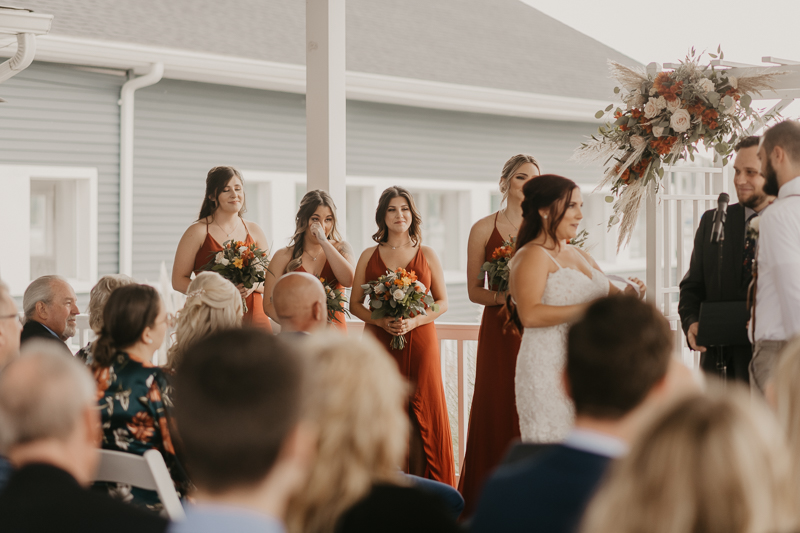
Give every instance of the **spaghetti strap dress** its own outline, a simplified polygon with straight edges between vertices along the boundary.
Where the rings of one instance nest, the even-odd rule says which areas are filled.
[[[243,315],[243,324],[248,326],[261,328],[265,329],[271,333],[272,329],[270,321],[263,309],[263,297],[261,293],[255,291],[245,299],[249,311]],[[201,247],[196,254],[194,269],[195,276],[203,271],[203,267],[211,260],[211,256],[223,250],[223,248],[208,231],[208,223],[207,225],[207,235]],[[245,244],[249,246],[255,242],[248,231],[246,237]]]
[[[475,386],[471,408],[465,454],[458,488],[465,500],[465,506],[462,516],[470,516],[474,511],[484,483],[493,469],[499,465],[512,441],[520,437],[519,419],[516,406],[515,389],[516,362],[521,340],[520,336],[511,332],[503,333],[505,318],[501,305],[484,307],[479,333],[477,349]],[[502,246],[504,241],[497,228],[495,216],[495,226],[485,248],[485,261],[490,261],[494,250]],[[497,290],[496,286],[489,290]]]
[[[410,403],[410,407],[419,425],[426,465],[423,477],[455,486],[455,468],[451,432],[442,378],[439,341],[434,323],[428,323],[405,334],[406,344],[402,350],[390,349],[391,334],[376,325],[366,324],[365,330],[373,335],[387,350],[397,363],[401,373],[412,384],[413,392]],[[430,268],[420,248],[405,270],[415,272],[420,282],[430,289],[432,278]],[[386,273],[387,269],[377,248],[366,265],[365,276],[366,280],[373,281]],[[408,473],[408,462],[403,469]]]
[[[326,259],[323,268],[319,277],[325,280],[325,282],[332,286],[337,290],[344,292],[346,288],[336,279],[332,269]],[[335,313],[335,319],[330,323],[332,327],[336,328],[346,335],[347,333],[346,317],[345,312],[341,311]],[[294,272],[307,272],[301,264]]]

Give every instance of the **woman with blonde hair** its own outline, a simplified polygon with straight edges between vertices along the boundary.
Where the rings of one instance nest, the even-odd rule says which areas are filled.
[[[286,517],[290,533],[350,533],[356,531],[425,531],[438,532],[457,531],[455,524],[447,515],[441,502],[412,485],[398,468],[407,451],[408,418],[405,409],[409,385],[400,375],[394,362],[374,340],[366,337],[357,343],[338,338],[322,336],[310,347],[308,402],[309,418],[317,427],[319,434],[317,454],[306,484],[291,503]]]
[[[760,401],[751,399],[747,391],[728,385],[727,390],[717,389],[705,395],[695,394],[687,396],[675,403],[654,420],[634,444],[629,454],[613,467],[610,475],[590,505],[583,519],[581,533],[694,533],[787,533],[797,531],[798,520],[795,508],[795,483],[790,468],[790,456],[774,417]]]
[[[765,393],[768,401],[776,409],[779,422],[787,439],[792,458],[792,480],[796,488],[796,494],[800,499],[800,337],[796,337],[784,349],[781,353],[779,363],[771,380],[767,385]]]
[[[90,295],[90,299],[88,308],[89,324],[95,335],[98,337],[103,327],[103,311],[106,303],[111,293],[117,288],[135,283],[131,277],[123,274],[112,274],[101,277],[91,290]],[[91,348],[93,340],[77,352],[75,356],[89,364],[91,363]]]
[[[175,341],[168,350],[166,368],[170,371],[174,372],[189,346],[216,331],[241,326],[243,314],[242,300],[239,292],[233,284],[215,272],[201,272],[190,284],[187,290],[187,299],[183,308],[178,314],[175,336]]]
[[[306,272],[324,280],[326,284],[337,290],[343,291],[347,287],[352,287],[353,283],[355,258],[352,248],[338,233],[336,207],[330,195],[323,190],[312,190],[304,195],[295,218],[296,230],[288,246],[277,251],[270,263],[270,270],[275,276],[268,276],[265,282],[265,290],[264,310],[274,321],[280,322],[274,308],[271,296],[275,284],[282,275],[291,272]],[[329,319],[332,325],[346,333],[345,312],[339,312]]]

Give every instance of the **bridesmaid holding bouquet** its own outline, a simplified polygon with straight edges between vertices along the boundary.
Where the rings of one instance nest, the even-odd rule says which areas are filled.
[[[342,240],[336,226],[337,220],[336,207],[330,195],[323,190],[314,190],[304,194],[296,218],[296,230],[288,247],[278,250],[270,262],[270,269],[274,276],[267,276],[264,291],[269,297],[264,300],[264,310],[274,321],[279,322],[271,298],[273,286],[279,277],[289,272],[306,272],[325,280],[326,285],[343,293],[345,288],[353,286],[355,256],[350,244]],[[347,333],[344,311],[335,313],[331,324],[342,332]]]
[[[185,294],[192,279],[191,275],[203,271],[214,255],[223,250],[224,243],[230,240],[242,241],[248,246],[255,244],[257,249],[268,250],[266,235],[256,223],[245,220],[242,216],[246,211],[244,181],[238,170],[228,165],[211,168],[206,179],[206,189],[198,220],[187,229],[179,242],[174,261],[172,275],[172,285],[175,290]],[[249,309],[243,317],[243,324],[272,330],[269,319],[263,310],[263,284],[258,284],[249,289],[240,284],[236,286]]]
[[[500,179],[500,188],[505,206],[499,211],[476,222],[470,232],[468,247],[467,281],[470,301],[484,306],[478,341],[475,385],[469,423],[466,451],[458,488],[465,500],[464,516],[470,516],[474,510],[483,484],[492,470],[498,466],[512,441],[521,436],[515,398],[515,378],[516,360],[521,338],[516,334],[503,334],[504,317],[501,312],[507,290],[507,277],[505,287],[488,285],[482,265],[490,261],[495,250],[516,238],[522,219],[523,185],[540,174],[538,163],[531,155],[518,154],[505,163]]]
[[[439,343],[434,320],[447,310],[447,297],[442,266],[434,251],[421,243],[420,217],[410,193],[401,187],[391,187],[382,192],[376,212],[377,231],[372,238],[378,244],[365,250],[358,261],[350,306],[350,312],[366,323],[365,330],[385,346],[398,365],[402,375],[409,380],[413,388],[409,406],[411,429],[408,459],[405,469],[407,473],[454,485],[455,475],[451,433],[442,379]],[[362,285],[373,282],[385,274],[400,268],[416,273],[417,281],[430,291],[438,310],[432,304],[425,314],[419,314],[409,319],[386,317],[373,320],[371,311],[364,305],[365,291]],[[405,335],[405,343],[402,349],[389,349],[392,337]]]

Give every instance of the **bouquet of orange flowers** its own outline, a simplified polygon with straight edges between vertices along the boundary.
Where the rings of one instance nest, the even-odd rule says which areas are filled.
[[[509,241],[504,241],[502,246],[495,249],[491,255],[491,259],[483,264],[478,278],[481,282],[488,276],[489,287],[495,287],[498,292],[508,290],[509,280],[509,263],[515,252],[515,240],[512,236]]]
[[[387,316],[395,318],[411,318],[420,314],[426,315],[426,307],[431,308],[434,312],[438,311],[438,306],[423,284],[418,280],[414,271],[407,271],[401,267],[393,272],[387,270],[387,273],[376,280],[361,286],[369,300],[369,306],[372,311],[371,319],[380,319]],[[390,348],[395,349],[403,349],[405,345],[405,335],[391,337]]]
[[[255,284],[264,282],[269,262],[267,258],[267,252],[257,248],[255,244],[248,245],[241,241],[230,240],[223,243],[223,251],[212,253],[210,261],[202,269],[216,272],[236,285],[241,285],[250,290]],[[243,309],[246,314],[249,310],[243,297]]]
[[[332,321],[342,322],[339,318],[336,317],[336,313],[341,312],[345,313],[347,316],[351,316],[349,310],[344,306],[348,301],[344,291],[336,288],[331,282],[327,282],[324,278],[319,278],[324,288],[326,295],[326,301],[328,318],[328,322],[334,322]]]

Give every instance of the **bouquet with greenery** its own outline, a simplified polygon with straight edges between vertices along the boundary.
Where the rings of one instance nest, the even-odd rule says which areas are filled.
[[[430,308],[434,312],[438,311],[438,306],[423,284],[418,280],[414,271],[407,271],[401,267],[393,272],[387,270],[386,274],[376,280],[361,286],[369,300],[369,307],[372,311],[371,318],[375,320],[387,317],[408,319],[421,314],[426,315],[426,308]],[[390,349],[403,349],[405,345],[405,335],[391,337]]]
[[[258,249],[254,243],[249,245],[241,241],[230,240],[223,243],[223,250],[212,254],[209,263],[205,264],[202,270],[215,271],[235,285],[242,285],[248,289],[252,289],[256,284],[264,282],[269,263],[266,251]],[[243,310],[247,314],[248,308],[243,297]]]
[[[345,305],[348,300],[343,290],[337,289],[331,282],[327,282],[324,278],[319,278],[324,288],[326,295],[326,299],[328,322],[342,322],[335,314],[341,312],[348,316],[351,316],[349,311]]]
[[[489,286],[500,292],[508,290],[509,267],[509,263],[515,252],[515,240],[512,236],[509,241],[504,241],[502,246],[497,248],[492,252],[491,259],[483,264],[478,279],[481,281],[488,277]]]

